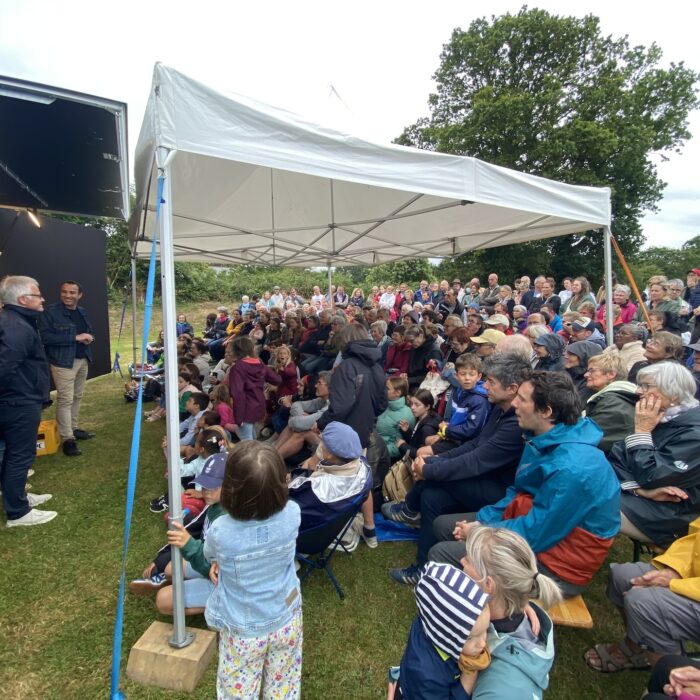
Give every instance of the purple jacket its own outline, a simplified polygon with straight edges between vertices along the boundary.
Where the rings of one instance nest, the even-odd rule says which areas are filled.
[[[266,403],[263,390],[265,382],[276,385],[281,384],[282,378],[257,358],[247,357],[236,361],[228,375],[229,390],[233,401],[233,408],[236,424],[254,423],[264,418],[266,411]]]

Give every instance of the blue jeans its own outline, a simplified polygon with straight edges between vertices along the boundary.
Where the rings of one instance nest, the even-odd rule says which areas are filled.
[[[255,429],[253,423],[240,423],[238,430],[238,435],[241,441],[255,440]]]
[[[22,405],[0,404],[0,441],[4,441],[5,447],[0,466],[0,485],[7,520],[22,518],[31,510],[25,492],[28,471],[34,462],[36,455],[36,443],[42,408],[40,404]]]

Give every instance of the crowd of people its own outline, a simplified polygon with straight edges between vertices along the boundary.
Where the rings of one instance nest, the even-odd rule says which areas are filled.
[[[614,282],[611,330],[606,324],[605,289],[593,290],[587,279],[520,278],[502,285],[496,273],[462,286],[460,280],[358,289],[313,289],[309,296],[277,287],[210,314],[200,335],[180,314],[177,347],[182,497],[188,511],[184,525],[171,526],[164,546],[130,587],[136,593],[154,592],[160,613],[172,613],[168,544],[181,547],[185,560],[185,609],[205,613],[208,623],[220,631],[219,697],[257,697],[262,685],[267,697],[299,697],[302,641],[301,590],[294,571],[297,534],[333,517],[359,495],[368,494],[340,544],[349,553],[362,544],[377,548],[376,514],[419,530],[415,560],[388,572],[394,583],[414,586],[418,611],[390,691],[398,698],[542,697],[556,650],[547,607],[585,591],[621,534],[657,551],[652,564],[621,564],[610,567],[609,599],[623,613],[628,637],[618,644],[599,644],[585,654],[590,668],[604,672],[649,667],[661,659],[650,688],[699,688],[691,662],[677,655],[684,640],[700,639],[699,611],[700,415],[700,269],[692,269],[684,282],[656,276],[648,280],[642,305],[632,301],[630,287]],[[158,403],[146,419],[156,421],[165,415],[164,389],[155,376],[144,390]],[[149,345],[149,359],[157,366],[164,362],[162,338]],[[168,511],[166,494],[152,500],[151,511]]]

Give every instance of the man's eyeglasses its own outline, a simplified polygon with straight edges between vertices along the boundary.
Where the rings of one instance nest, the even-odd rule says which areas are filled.
[[[43,299],[44,299],[42,295],[40,294],[23,294],[19,296],[26,297],[37,297]]]

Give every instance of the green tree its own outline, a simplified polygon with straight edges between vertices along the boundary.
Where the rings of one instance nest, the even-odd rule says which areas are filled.
[[[365,279],[366,293],[372,285],[388,284],[396,285],[405,282],[415,289],[422,279],[431,280],[435,278],[435,269],[427,259],[411,259],[387,263],[370,268]]]
[[[649,155],[677,152],[688,138],[687,116],[698,104],[695,85],[699,76],[681,63],[661,68],[662,51],[657,45],[630,47],[626,37],[617,39],[600,34],[599,20],[591,14],[582,18],[556,16],[542,10],[522,8],[518,14],[474,20],[467,31],[456,29],[441,55],[441,63],[436,73],[437,92],[429,97],[430,115],[407,128],[397,142],[448,153],[474,156],[495,164],[573,184],[607,186],[612,188],[613,230],[625,254],[634,254],[644,241],[639,221],[643,212],[655,210],[665,188]],[[528,256],[548,260],[547,269],[560,275],[584,272],[597,277],[603,264],[599,232],[589,232],[528,244]]]

